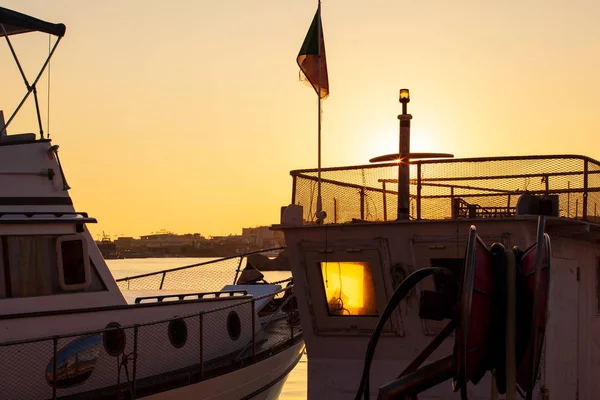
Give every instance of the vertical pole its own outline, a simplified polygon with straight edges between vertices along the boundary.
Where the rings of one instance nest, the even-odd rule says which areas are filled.
[[[159,290],[162,290],[166,274],[166,270],[165,272],[163,272],[160,285]]]
[[[295,175],[293,175],[293,179],[292,194],[291,204],[296,204],[296,194],[297,176]]]
[[[132,386],[132,396],[135,400],[136,396],[136,379],[137,371],[138,349],[138,325],[134,325],[134,352],[133,357]]]
[[[567,218],[570,218],[570,181],[568,181],[567,184],[568,189],[567,196]]]
[[[290,343],[293,342],[294,336],[293,316],[294,313],[292,312],[294,311],[293,306],[293,301],[292,299],[294,295],[292,293],[292,296],[288,302],[290,310],[289,312],[290,316],[289,322],[290,324],[290,332],[291,334],[290,339]]]
[[[382,182],[383,196],[383,212],[384,222],[387,221],[387,206],[386,187],[386,182],[384,181]]]
[[[58,340],[55,336],[53,339],[53,383],[52,387],[53,391],[53,400],[57,399],[56,398],[56,389],[57,369],[57,340]]]
[[[199,313],[199,346],[200,368],[200,380],[204,380],[204,360],[203,333],[203,313]]]
[[[363,220],[364,220],[365,207],[365,192],[364,188],[361,188],[360,191],[360,219]]]
[[[322,62],[321,29],[322,29],[321,22],[321,0],[318,0],[318,19],[317,23],[318,43],[318,184],[317,207],[317,223],[323,223],[322,207],[321,184],[321,107],[322,67]]]
[[[410,184],[409,180],[410,170],[410,161],[408,157],[410,152],[410,120],[412,117],[406,113],[406,104],[403,104],[403,114],[399,115],[400,125],[399,161],[398,176],[398,211],[397,220],[405,220],[409,219],[409,198]]]
[[[242,262],[244,257],[242,256],[240,256],[240,258],[236,272],[234,279],[232,284],[235,285],[237,281],[241,267]]]
[[[252,357],[253,363],[256,362],[256,358],[255,333],[255,300],[253,297],[250,303],[251,307],[251,313],[252,333]]]
[[[335,198],[333,199],[334,203],[334,223],[337,223],[337,199]]]
[[[584,178],[583,199],[583,210],[582,214],[583,220],[587,220],[587,216],[588,196],[588,171],[589,173],[588,166],[588,162],[586,159],[584,162]]]
[[[516,263],[514,251],[505,251],[506,280],[506,344],[506,400],[515,400],[516,392]],[[543,244],[538,243],[538,247]]]
[[[454,196],[454,187],[452,186],[451,185],[450,190],[451,207],[452,213],[452,219],[457,219],[459,216],[459,209],[457,205],[455,205]]]
[[[421,163],[418,163],[417,166],[417,216],[417,220],[421,220],[421,192],[422,188],[421,181]]]

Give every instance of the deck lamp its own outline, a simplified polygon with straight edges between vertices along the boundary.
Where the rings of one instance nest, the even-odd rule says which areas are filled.
[[[403,110],[402,109],[403,114],[407,114],[407,105],[410,101],[410,97],[409,90],[407,89],[401,89],[399,95],[399,102],[402,104]]]

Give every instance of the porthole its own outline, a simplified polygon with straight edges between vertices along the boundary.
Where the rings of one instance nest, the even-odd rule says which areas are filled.
[[[227,320],[227,330],[230,337],[235,342],[239,337],[241,333],[241,323],[240,319],[238,315],[235,311],[231,311],[228,315]]]
[[[104,332],[102,336],[102,340],[103,346],[106,352],[111,356],[115,357],[119,355],[124,351],[126,343],[126,335],[124,331],[117,322],[112,322],[107,325],[105,329],[111,329],[108,331]]]
[[[182,319],[176,319],[170,321],[168,327],[168,334],[170,342],[175,348],[180,348],[184,346],[187,340],[187,335],[188,335],[186,322]]]

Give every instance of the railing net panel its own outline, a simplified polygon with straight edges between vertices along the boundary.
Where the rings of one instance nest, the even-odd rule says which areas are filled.
[[[596,160],[575,156],[528,156],[440,161],[417,161],[410,165],[410,219],[418,218],[436,220],[464,217],[491,218],[514,216],[518,199],[523,193],[559,195],[559,217],[595,219],[600,211],[600,165]],[[345,223],[353,220],[386,221],[395,220],[397,216],[397,186],[398,169],[397,164],[374,165],[323,169],[322,174],[322,190],[323,208],[327,213],[326,223]],[[304,220],[308,223],[315,223],[317,191],[317,170],[292,171],[294,179],[294,203],[304,207]]]

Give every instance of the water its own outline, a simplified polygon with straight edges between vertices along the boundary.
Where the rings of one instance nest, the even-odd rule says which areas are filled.
[[[211,258],[148,258],[144,259],[105,260],[115,279],[142,274],[185,265],[194,264],[205,261],[214,260]],[[290,373],[279,398],[281,400],[293,400],[306,399],[307,393],[307,362],[305,354],[294,370]],[[290,277],[291,273],[284,271],[264,271],[265,279],[270,282],[277,281]],[[209,290],[214,290],[217,288],[212,288]]]

